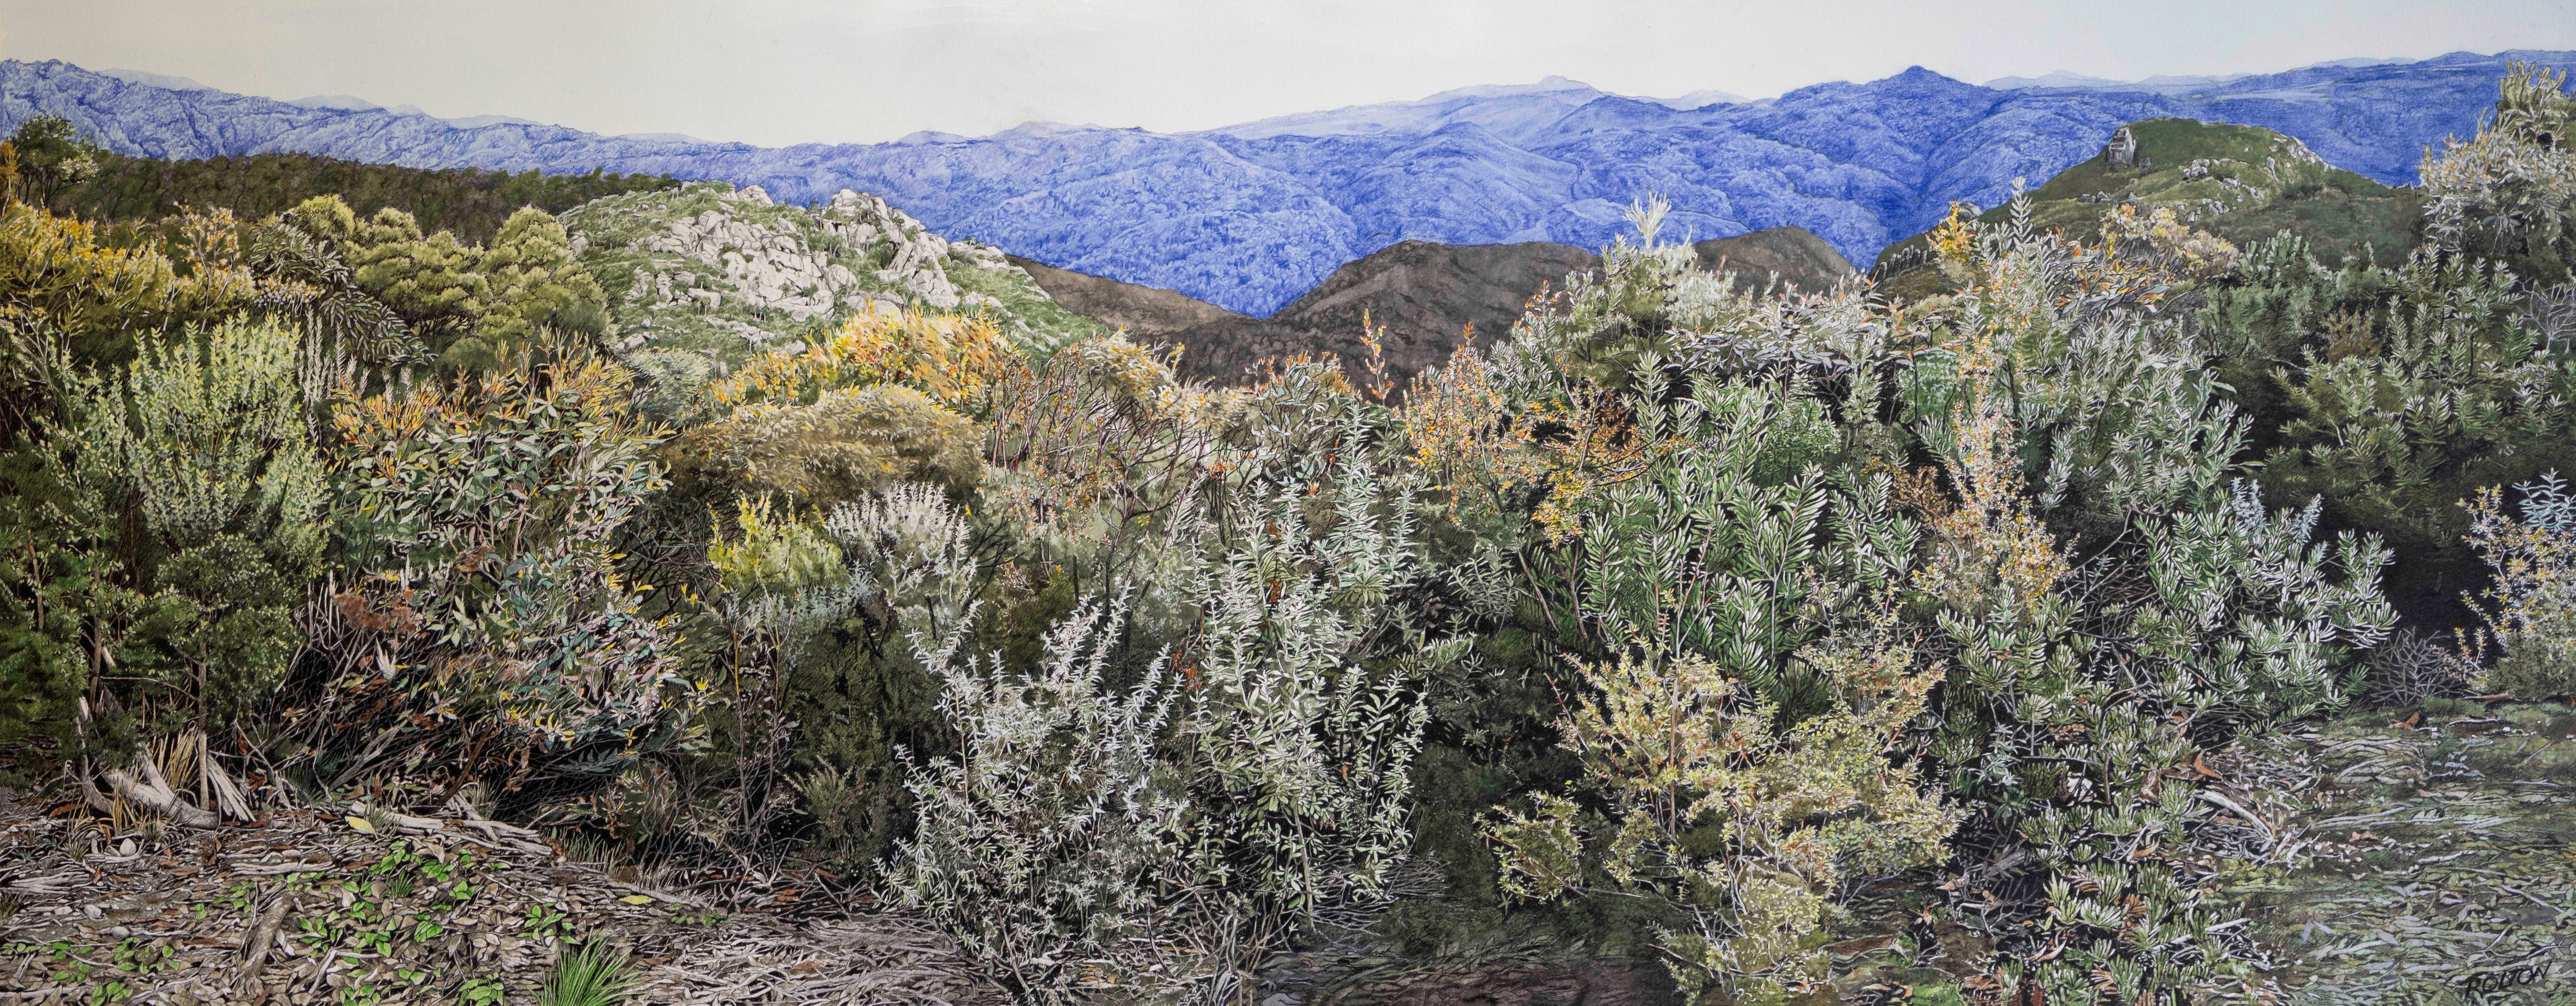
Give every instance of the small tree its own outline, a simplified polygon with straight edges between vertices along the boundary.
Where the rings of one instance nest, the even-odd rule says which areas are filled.
[[[2571,259],[2576,259],[2576,134],[2576,97],[2565,92],[2567,73],[2515,60],[2501,84],[2498,103],[2471,141],[2448,140],[2439,151],[2427,149],[2422,169],[2427,234],[2443,248],[2509,264],[2517,276],[2537,286],[2567,281]]]
[[[96,176],[102,169],[102,152],[74,123],[62,116],[48,113],[34,116],[22,122],[8,142],[16,153],[19,183],[17,197],[38,207],[48,207],[56,195]]]

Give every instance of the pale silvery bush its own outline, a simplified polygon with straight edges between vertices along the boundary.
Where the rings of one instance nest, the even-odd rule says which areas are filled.
[[[917,830],[887,865],[893,893],[908,907],[924,912],[1025,1001],[1052,1002],[1067,998],[1086,970],[1137,973],[1152,956],[1150,942],[1171,928],[1165,893],[1183,856],[1186,805],[1155,781],[1165,755],[1160,739],[1176,701],[1170,671],[1158,660],[1139,687],[1116,695],[1102,680],[1125,616],[1123,601],[1111,607],[1085,606],[1048,633],[1044,662],[1030,669],[1003,668],[996,657],[960,660],[961,632],[918,652],[924,664],[940,671],[944,686],[941,707],[962,739],[957,758],[912,765],[905,785],[919,801]]]
[[[1409,854],[1410,770],[1428,715],[1408,685],[1432,664],[1457,657],[1459,643],[1426,639],[1397,600],[1428,573],[1415,545],[1410,483],[1376,474],[1354,430],[1342,442],[1332,523],[1315,533],[1300,503],[1303,487],[1282,487],[1252,497],[1230,553],[1207,567],[1192,597],[1201,615],[1202,638],[1186,655],[1191,698],[1183,720],[1198,839],[1194,855],[1201,881],[1235,899],[1223,911],[1237,915],[1254,947],[1304,927],[1317,907],[1378,895],[1388,867]]]

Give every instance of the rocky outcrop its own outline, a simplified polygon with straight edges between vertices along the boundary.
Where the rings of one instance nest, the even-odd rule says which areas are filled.
[[[2124,125],[2113,134],[2112,138],[2103,146],[2101,158],[2107,165],[2125,168],[2138,168],[2138,146],[2133,129]]]
[[[815,209],[779,204],[757,185],[737,190],[723,183],[694,183],[674,191],[629,194],[595,201],[563,215],[577,252],[611,292],[611,312],[625,336],[619,351],[673,350],[704,354],[722,369],[755,352],[797,349],[841,316],[877,305],[937,310],[988,310],[1014,332],[1043,342],[1097,330],[1095,323],[1052,304],[1046,292],[997,249],[976,242],[947,240],[876,196],[843,189]]]

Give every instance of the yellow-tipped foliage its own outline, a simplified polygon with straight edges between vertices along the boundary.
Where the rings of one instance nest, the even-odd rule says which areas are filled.
[[[950,314],[873,307],[851,317],[829,338],[798,353],[774,353],[748,364],[713,388],[712,397],[725,407],[755,404],[811,404],[827,391],[878,384],[898,384],[916,389],[945,407],[972,412],[988,387],[1019,362],[989,316]]]

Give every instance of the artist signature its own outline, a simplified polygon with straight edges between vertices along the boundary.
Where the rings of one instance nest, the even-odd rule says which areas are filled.
[[[2506,969],[2482,973],[2469,976],[2464,983],[2467,990],[2475,992],[2492,992],[2533,984],[2546,974],[2547,969],[2542,963],[2533,962]]]

